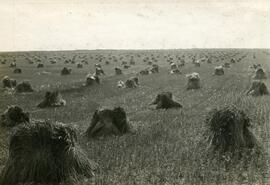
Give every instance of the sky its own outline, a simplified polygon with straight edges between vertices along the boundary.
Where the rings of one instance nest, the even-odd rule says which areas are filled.
[[[69,0],[11,0],[7,2],[6,0],[0,0],[0,51],[54,50],[97,49],[169,49],[192,48],[270,48],[270,1],[264,0],[180,0]]]

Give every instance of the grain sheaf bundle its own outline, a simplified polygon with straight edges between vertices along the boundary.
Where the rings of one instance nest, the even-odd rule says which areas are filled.
[[[10,67],[9,65],[10,68],[15,68],[17,66],[15,62],[10,63]]]
[[[157,64],[153,64],[151,70],[150,68],[151,73],[159,73],[159,66]]]
[[[9,146],[9,157],[1,174],[0,183],[2,185],[13,185],[23,183],[32,183],[36,184],[40,183],[57,184],[71,178],[77,180],[79,176],[93,177],[94,164],[88,158],[78,145],[76,141],[77,137],[75,131],[69,126],[59,123],[54,123],[42,121],[37,121],[26,124],[19,125],[14,131],[11,136]]]
[[[86,77],[86,84],[84,85],[89,86],[96,84],[100,84],[100,80],[99,76],[98,76],[94,74],[92,75],[93,74],[88,74]]]
[[[117,83],[117,87],[120,88],[125,88],[125,83],[121,80],[120,79]]]
[[[173,63],[170,63],[170,66],[171,70],[177,69],[178,67],[175,63],[171,62]]]
[[[227,153],[229,154],[233,154],[234,157],[238,156],[243,156],[243,154],[250,154],[255,151],[256,152],[260,152],[260,148],[256,139],[253,134],[249,129],[250,125],[251,126],[249,117],[243,112],[245,111],[240,110],[233,106],[226,107],[219,109],[215,109],[210,112],[207,117],[205,121],[206,125],[208,129],[207,131],[209,146],[209,151],[223,155]]]
[[[14,79],[9,78],[8,76],[4,76],[4,78],[2,80],[3,88],[12,88],[16,86],[17,84],[16,80]]]
[[[186,76],[188,80],[187,86],[187,90],[193,89],[197,89],[201,88],[200,82],[200,78],[198,73],[194,72],[193,73],[186,75]]]
[[[261,64],[254,64],[250,66],[248,67],[250,68],[257,69],[262,67]]]
[[[219,76],[224,75],[224,70],[223,66],[218,66],[214,68],[214,75],[215,75]]]
[[[119,107],[115,107],[117,108],[111,109],[102,108],[100,109],[95,111],[94,115],[93,115],[91,123],[89,128],[87,129],[86,134],[89,137],[98,137],[103,136],[118,135],[122,135],[130,131],[129,125],[128,125],[126,113],[123,108]]]
[[[34,91],[30,83],[31,82],[25,81],[24,81],[20,83],[16,86],[16,89],[15,87],[16,92],[20,93],[33,92]]]
[[[40,63],[37,65],[37,68],[43,68],[44,66],[44,64]]]
[[[157,95],[155,99],[150,105],[156,105],[156,109],[161,109],[178,108],[182,108],[182,105],[179,103],[173,100],[173,96],[171,92],[162,92]]]
[[[175,69],[174,69],[170,71],[170,74],[182,74],[179,68]]]
[[[249,95],[253,96],[257,96],[268,95],[269,93],[268,89],[267,88],[267,87],[264,82],[260,81],[253,81],[250,88],[249,89],[246,94]]]
[[[138,73],[141,75],[149,75],[150,73],[148,69],[143,69],[145,70],[142,70]]]
[[[180,62],[179,67],[181,67],[185,66],[185,60],[183,58]]]
[[[127,69],[131,67],[128,65],[124,65],[124,69]]]
[[[102,67],[101,64],[95,64],[96,69],[97,68],[101,68]]]
[[[117,75],[121,75],[122,74],[122,70],[120,68],[116,67],[115,70],[115,74]]]
[[[8,127],[12,127],[18,125],[22,123],[28,123],[30,121],[29,114],[29,113],[23,111],[23,109],[17,106],[10,106],[1,116],[1,121],[0,121],[2,126]]]
[[[99,76],[100,75],[105,75],[104,70],[102,68],[98,67],[95,69],[95,74]]]
[[[200,60],[198,60],[194,62],[194,64],[196,67],[200,67]]]
[[[211,64],[212,63],[212,59],[210,58],[208,58],[207,61],[207,63]]]
[[[132,77],[128,79],[127,79],[125,83],[125,88],[135,88],[139,86],[139,81],[138,77]]]
[[[235,63],[236,62],[234,58],[232,58],[230,62],[233,63]]]
[[[77,68],[83,68],[83,64],[79,63],[77,64]]]
[[[61,75],[67,75],[71,74],[71,69],[69,69],[66,67],[64,67],[61,71]]]
[[[45,94],[44,100],[39,104],[38,105],[37,107],[41,108],[52,107],[56,107],[65,106],[66,104],[66,102],[62,97],[59,91],[52,91],[54,92],[47,91]]]
[[[18,74],[22,73],[22,70],[19,68],[15,68],[13,72],[14,73]]]
[[[231,66],[229,62],[225,62],[223,65],[223,67],[227,68],[231,68],[229,67]]]
[[[267,78],[265,72],[262,68],[257,68],[255,72],[255,75],[252,77],[255,79],[266,79]]]

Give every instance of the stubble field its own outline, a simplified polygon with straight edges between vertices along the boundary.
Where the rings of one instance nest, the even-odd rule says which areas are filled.
[[[205,152],[207,145],[204,134],[206,129],[204,121],[207,114],[211,109],[231,105],[235,105],[239,108],[244,110],[252,120],[252,131],[267,153],[270,153],[270,124],[269,120],[270,112],[270,96],[254,97],[244,95],[249,88],[254,70],[249,68],[250,65],[261,63],[269,79],[270,77],[270,54],[268,50],[166,50],[162,51],[81,51],[21,53],[0,53],[0,59],[6,58],[6,64],[0,64],[0,79],[7,75],[19,81],[29,80],[35,90],[33,93],[18,94],[0,87],[0,113],[4,112],[8,105],[18,105],[30,113],[32,119],[47,119],[62,122],[74,126],[79,137],[79,143],[87,153],[89,158],[96,162],[99,167],[93,178],[80,180],[77,184],[141,184],[168,184],[269,184],[267,170],[259,170],[253,166],[249,166],[245,170],[241,168],[242,164],[235,164],[230,170],[226,170],[223,164],[214,160],[207,159]],[[119,137],[108,137],[90,140],[83,135],[89,125],[94,111],[101,106],[109,107],[120,106],[125,109],[133,132]],[[125,80],[150,65],[142,60],[148,57],[150,61],[155,58],[160,68],[159,74],[139,75],[140,87],[133,89],[121,89],[116,86],[118,80]],[[157,94],[163,91],[171,91],[175,99],[183,105],[183,109],[161,110],[154,110],[149,107],[149,103],[154,99]],[[37,104],[41,102],[46,90],[58,89],[67,103],[65,107],[42,109],[36,108]],[[101,77],[101,84],[88,87],[81,87],[85,80],[85,76],[90,72],[94,73],[95,63],[101,63],[106,75]],[[8,139],[11,129],[0,128],[0,171],[8,158]],[[192,72],[199,72],[201,80],[202,88],[197,90],[186,90],[187,79],[185,75]],[[173,62],[178,63],[177,56],[183,57],[186,63],[181,69],[182,75],[169,74],[170,66],[167,61],[170,56]],[[240,62],[233,63],[230,68],[225,68],[225,76],[213,76],[214,67],[229,62],[233,58],[240,58],[244,56]],[[122,61],[129,62],[132,55],[136,64],[127,69],[123,69],[124,75],[114,75],[114,67],[121,66]],[[75,55],[84,56],[88,63],[83,65],[82,69],[76,67],[77,63],[81,61],[80,57],[76,58],[75,64],[64,64],[64,58],[71,58]],[[195,67],[191,60],[194,55],[198,59],[204,57],[212,57],[212,63],[202,62],[200,67]],[[16,57],[17,67],[22,69],[22,74],[14,74],[9,65],[13,60]],[[40,58],[45,68],[37,68],[37,63],[29,64],[27,58],[33,59],[35,55]],[[61,76],[60,71],[65,65],[73,69],[71,75]],[[51,64],[48,59],[56,56],[56,64]],[[266,78],[265,83],[270,89],[270,80]],[[110,61],[109,65],[105,65],[105,61]],[[264,162],[268,166],[267,156]]]

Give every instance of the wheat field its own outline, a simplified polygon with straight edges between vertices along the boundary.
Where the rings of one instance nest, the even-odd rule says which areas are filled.
[[[270,51],[261,49],[248,50],[242,49],[200,49],[188,50],[112,51],[76,51],[0,53],[0,60],[6,59],[6,64],[0,64],[0,79],[6,75],[19,81],[29,80],[36,92],[20,94],[0,87],[0,114],[10,105],[18,105],[31,114],[31,118],[38,119],[46,119],[62,122],[74,126],[79,137],[79,143],[87,153],[88,157],[97,163],[99,167],[93,178],[83,178],[77,182],[68,182],[64,184],[121,184],[160,184],[164,185],[183,184],[220,184],[224,185],[237,184],[270,184],[268,170],[268,157],[262,162],[266,164],[267,169],[259,169],[251,165],[246,170],[242,169],[241,160],[228,171],[221,162],[206,158],[205,153],[206,143],[204,134],[206,129],[204,121],[207,114],[211,109],[222,107],[226,105],[236,105],[239,109],[243,109],[252,120],[252,131],[266,152],[270,153],[270,128],[269,124],[270,106],[270,96],[253,97],[244,95],[251,83],[251,79],[255,71],[248,66],[261,63],[267,75],[270,79]],[[133,132],[119,137],[114,136],[91,140],[83,136],[89,125],[94,111],[101,106],[120,106],[125,109]],[[160,66],[159,74],[139,75],[140,87],[133,89],[117,89],[117,81],[127,79],[150,65],[142,59],[146,58]],[[183,109],[161,110],[154,110],[149,108],[149,104],[158,93],[163,91],[171,91],[175,99],[183,105]],[[42,109],[35,107],[42,101],[45,91],[53,89],[58,89],[67,103],[65,107]],[[95,63],[101,63],[106,75],[101,77],[101,84],[89,87],[82,87],[86,74],[95,72]],[[3,167],[8,157],[8,141],[11,130],[0,127],[0,171]],[[192,72],[199,72],[201,80],[202,89],[186,91],[187,80],[185,75]],[[233,58],[243,58],[240,62],[233,63],[230,68],[225,68],[225,76],[213,76],[214,67],[229,62]],[[178,64],[178,57],[182,57],[186,63],[181,69],[182,74],[178,75],[169,74],[170,68],[167,58]],[[123,69],[123,75],[114,75],[114,67],[120,66],[123,61],[129,62],[132,56],[136,64],[127,69]],[[202,62],[200,67],[195,67],[191,59],[194,55],[197,59],[212,56],[212,63]],[[9,65],[15,59],[18,67],[22,69],[22,74],[14,74]],[[60,71],[65,65],[73,69],[71,75],[61,76]],[[70,63],[66,64],[64,58],[73,58],[74,54],[78,56],[74,64]],[[40,58],[45,68],[37,68],[35,57]],[[83,64],[83,68],[77,68],[76,64],[84,59],[89,63]],[[264,82],[270,89],[270,80],[265,78]],[[55,64],[50,63],[50,58],[54,58]],[[35,61],[30,65],[29,60]],[[110,64],[106,65],[107,60]]]

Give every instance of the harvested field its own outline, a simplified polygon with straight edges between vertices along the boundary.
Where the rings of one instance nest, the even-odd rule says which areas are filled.
[[[0,61],[6,60],[5,64],[0,64],[0,80],[6,75],[18,82],[29,81],[35,91],[31,93],[16,93],[11,89],[6,89],[0,86],[0,113],[4,112],[9,105],[17,105],[30,114],[31,119],[48,119],[54,122],[58,121],[75,127],[78,138],[78,143],[86,153],[88,158],[96,162],[99,168],[94,177],[81,179],[75,182],[71,181],[66,183],[87,185],[94,184],[98,185],[105,184],[115,185],[136,184],[203,184],[207,185],[216,184],[228,185],[233,184],[270,184],[269,164],[267,155],[270,151],[270,96],[246,96],[245,92],[249,89],[255,71],[250,69],[250,65],[261,63],[267,76],[270,76],[270,50],[227,49],[191,49],[189,50],[150,50],[142,51],[122,50],[86,51],[28,52],[0,53]],[[252,125],[250,129],[266,153],[262,161],[266,166],[262,168],[247,164],[244,169],[241,160],[227,168],[227,163],[210,158],[206,154],[207,142],[204,135],[207,128],[204,122],[210,110],[233,105],[244,111],[251,120]],[[84,135],[91,122],[94,112],[100,107],[121,107],[125,110],[132,132],[119,136],[113,136],[96,139],[89,139]],[[172,92],[175,101],[180,102],[183,108],[177,109],[154,110],[149,107],[149,102],[153,101],[158,93],[164,91]],[[116,84],[120,80],[124,81],[138,74],[142,70],[149,68],[149,61],[159,66],[159,73],[151,73],[147,75],[140,75],[140,85],[136,88],[117,88]],[[37,104],[43,100],[46,91],[59,91],[66,102],[66,106],[41,109],[37,108]],[[11,130],[2,128],[0,132],[0,172],[8,158],[8,138],[11,134]],[[95,74],[95,66],[98,62],[106,74],[101,76],[101,84],[92,86],[84,86],[86,74]],[[194,72],[200,73],[201,88],[194,90],[186,90],[186,75]],[[185,65],[181,67],[181,75],[170,75],[171,66],[168,60],[180,65],[179,57],[185,61]],[[214,66],[221,66],[226,62],[230,63],[230,68],[224,68],[225,74],[218,77],[213,75]],[[192,63],[193,58],[211,58],[211,63],[201,60],[199,68]],[[23,73],[17,74],[9,66],[13,61],[14,57],[16,61],[16,67],[22,69]],[[39,68],[29,63],[29,59],[34,62],[37,57],[45,67]],[[72,69],[72,73],[68,75],[61,75],[60,71],[65,67]],[[126,69],[121,65],[124,60],[128,63],[133,60],[135,64]],[[87,61],[89,65],[83,65],[83,68],[77,68],[77,64],[83,60]],[[115,75],[115,67],[120,67],[123,73],[122,75]],[[270,78],[261,80],[270,89]],[[232,58],[241,61],[239,62],[231,63]],[[55,63],[51,63],[49,58],[54,58]],[[67,60],[76,61],[66,63]]]

